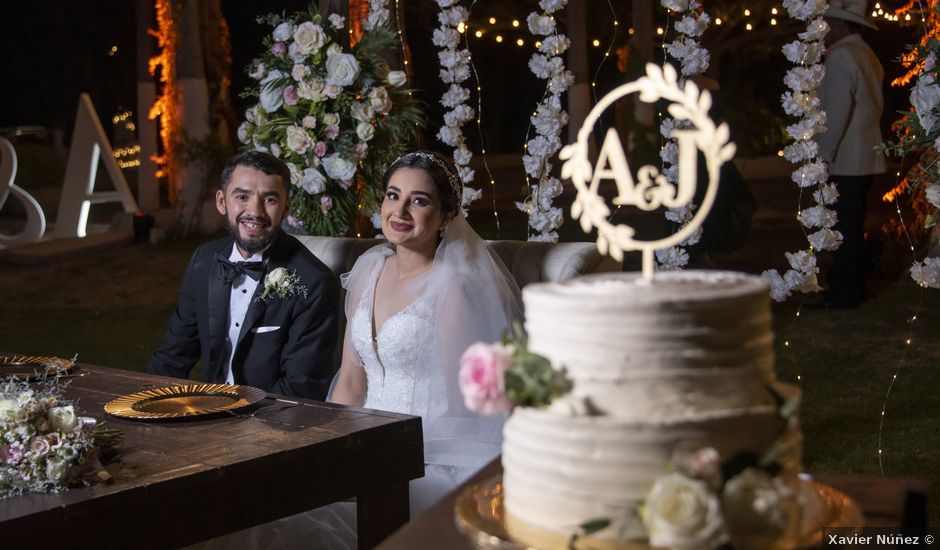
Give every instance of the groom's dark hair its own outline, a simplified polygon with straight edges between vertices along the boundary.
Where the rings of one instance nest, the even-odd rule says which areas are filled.
[[[224,191],[231,180],[234,170],[239,166],[247,166],[258,170],[268,175],[274,175],[280,177],[285,188],[285,191],[289,191],[291,180],[290,171],[286,164],[276,157],[268,153],[257,151],[246,151],[231,158],[226,164],[221,173],[220,182],[220,188]]]

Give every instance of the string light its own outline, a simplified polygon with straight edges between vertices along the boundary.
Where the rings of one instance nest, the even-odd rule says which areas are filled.
[[[600,45],[600,40],[596,39],[595,38],[592,42],[592,45],[595,47],[599,47]]]
[[[511,27],[517,28],[520,26],[520,22],[517,20],[512,20],[511,25],[513,26]]]
[[[480,30],[478,30],[474,33],[475,37],[480,38],[483,36],[483,32]]]
[[[503,42],[503,38],[501,35],[497,35],[495,38],[495,39],[497,43],[501,43]]]
[[[491,17],[490,19],[489,17],[489,22],[491,25],[495,25],[496,23],[496,19],[495,17]]]
[[[524,46],[524,40],[521,38],[520,38],[516,40],[517,47],[518,46]]]
[[[752,27],[751,23],[747,23],[745,28],[746,28],[747,31],[751,31],[753,27]]]
[[[750,10],[749,9],[745,9],[744,11],[744,15],[745,17],[749,17],[751,14]]]
[[[463,22],[459,22],[456,29],[459,33],[463,34],[466,30],[466,26]]]
[[[722,20],[720,17],[716,17],[715,22],[716,25],[722,25]]]

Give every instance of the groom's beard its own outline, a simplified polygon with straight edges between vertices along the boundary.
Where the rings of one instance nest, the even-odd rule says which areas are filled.
[[[266,216],[258,216],[242,215],[233,223],[228,216],[225,217],[226,227],[235,240],[239,248],[251,255],[261,252],[270,246],[277,237],[280,228],[272,225],[270,219]],[[240,233],[239,224],[241,221],[263,223],[268,224],[268,230],[259,238],[243,237]]]

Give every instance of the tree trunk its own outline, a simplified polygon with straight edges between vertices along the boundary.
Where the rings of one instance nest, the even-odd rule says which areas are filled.
[[[156,84],[149,71],[149,60],[155,54],[154,39],[148,31],[156,26],[153,0],[137,0],[135,5],[136,13],[136,50],[137,72],[137,139],[140,146],[139,158],[140,164],[137,169],[137,195],[139,207],[142,211],[152,213],[160,208],[159,186],[156,176],[157,165],[152,159],[157,153],[157,131],[156,122],[148,116],[151,107],[156,101]]]
[[[641,67],[652,60],[653,44],[653,0],[634,0],[632,5],[633,27],[635,32],[631,41],[633,53],[640,62]],[[636,101],[634,113],[636,121],[644,126],[653,126],[654,108],[652,104]]]

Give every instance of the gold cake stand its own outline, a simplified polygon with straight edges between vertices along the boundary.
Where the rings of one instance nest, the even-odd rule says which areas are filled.
[[[455,521],[458,528],[472,543],[481,548],[491,548],[509,550],[534,549],[534,547],[514,541],[507,528],[507,522],[513,522],[513,532],[524,533],[526,540],[539,541],[539,545],[548,548],[604,549],[609,548],[649,548],[645,543],[627,546],[620,540],[614,546],[613,541],[588,537],[579,538],[575,546],[569,546],[570,540],[563,534],[541,530],[508,517],[503,507],[503,495],[502,476],[499,474],[484,481],[465,488],[458,497],[455,506]],[[803,493],[804,507],[797,544],[797,548],[811,548],[820,546],[824,529],[846,527],[862,529],[865,517],[856,503],[842,492],[830,486],[811,480],[802,479],[800,483]]]

